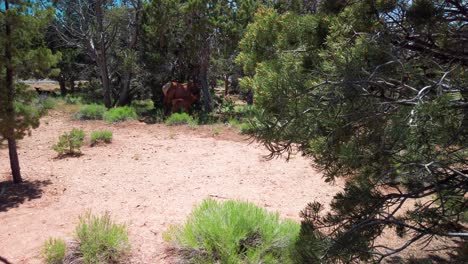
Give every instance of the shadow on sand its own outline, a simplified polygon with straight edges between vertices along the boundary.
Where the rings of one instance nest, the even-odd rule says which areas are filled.
[[[448,254],[448,256],[442,257],[436,254],[429,254],[428,256],[421,258],[411,258],[410,260],[401,258],[402,257],[392,257],[385,263],[394,264],[414,263],[427,264],[437,263],[440,264],[460,264],[467,263],[465,258],[464,260],[462,256],[460,256],[453,254]]]
[[[0,212],[8,211],[9,209],[17,207],[24,202],[32,200],[41,198],[43,193],[43,188],[52,183],[49,181],[26,181],[20,184],[14,184],[11,182],[0,182]]]

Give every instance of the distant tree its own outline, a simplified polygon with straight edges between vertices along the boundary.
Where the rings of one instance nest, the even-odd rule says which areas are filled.
[[[241,43],[241,52],[237,59],[248,76],[241,81],[242,86],[255,90],[256,104],[260,111],[252,134],[264,142],[271,152],[271,156],[292,153],[294,144],[305,154],[313,158],[318,167],[322,169],[327,183],[339,178],[346,178],[346,185],[343,191],[335,195],[331,205],[331,211],[324,215],[320,213],[324,206],[312,202],[303,212],[304,219],[298,256],[300,263],[378,261],[402,251],[416,242],[430,243],[434,237],[452,239],[466,237],[468,176],[468,81],[467,76],[468,56],[466,47],[468,7],[460,1],[435,1],[429,0],[403,1],[352,1],[322,0],[315,15],[299,15],[288,12],[282,14],[272,9],[260,9],[253,23],[249,25]],[[392,230],[405,242],[394,248],[379,242],[378,238],[387,230]]]
[[[238,50],[238,43],[247,24],[251,21],[252,15],[258,6],[258,1],[249,0],[229,1],[207,0],[156,0],[146,5],[142,24],[144,40],[142,44],[146,55],[152,54],[145,58],[145,67],[149,70],[160,72],[157,82],[162,82],[172,79],[176,79],[180,81],[185,81],[191,78],[196,79],[202,87],[203,100],[204,108],[208,111],[212,111],[213,105],[209,87],[210,77],[215,79],[221,76],[227,80],[228,75],[234,71],[235,66],[233,62]],[[159,94],[160,83],[153,93]]]
[[[36,128],[39,124],[40,113],[38,109],[30,106],[31,97],[25,90],[24,85],[15,82],[15,78],[44,77],[49,71],[60,59],[60,55],[53,55],[49,49],[45,48],[44,37],[45,29],[51,21],[53,13],[51,9],[40,9],[36,2],[26,1],[16,1],[4,0],[0,9],[0,22],[1,26],[0,34],[0,142],[6,140],[8,145],[11,169],[14,183],[18,183],[22,181],[18,156],[16,141],[29,133],[32,128]]]
[[[66,46],[77,48],[89,55],[96,65],[98,70],[103,89],[104,104],[109,108],[116,104],[123,105],[130,103],[130,87],[136,66],[136,51],[139,35],[139,29],[141,13],[143,7],[142,0],[125,0],[121,1],[107,0],[85,0],[83,1],[56,1],[54,6],[60,11],[56,13],[54,25],[57,33]]]

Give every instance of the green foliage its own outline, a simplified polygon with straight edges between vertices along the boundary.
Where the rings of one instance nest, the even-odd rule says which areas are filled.
[[[79,250],[83,257],[84,263],[119,263],[123,261],[130,249],[130,245],[128,239],[128,234],[126,226],[114,223],[111,218],[109,213],[107,212],[101,216],[94,216],[88,213],[80,217],[80,221],[75,231],[79,245]]]
[[[47,264],[62,264],[66,254],[66,243],[62,240],[61,239],[49,238],[50,239],[46,240],[43,248],[43,255]]]
[[[323,236],[322,230],[333,231],[321,262],[330,263],[360,261],[367,262],[380,261],[380,256],[389,256],[399,251],[378,243],[382,233],[391,231],[409,241],[439,236],[462,229],[467,209],[467,141],[468,113],[464,107],[468,100],[466,67],[468,61],[458,55],[464,50],[457,35],[465,31],[461,22],[453,22],[450,9],[461,10],[460,6],[451,1],[354,1],[322,0],[315,15],[282,14],[272,9],[259,9],[253,23],[249,25],[240,44],[241,50],[237,59],[247,75],[240,83],[244,89],[252,89],[255,94],[256,112],[248,132],[265,143],[273,156],[288,153],[297,147],[313,159],[316,165],[323,169],[326,181],[331,182],[340,177],[346,178],[346,185],[343,191],[337,194],[330,205],[332,209],[327,215],[314,214],[304,218],[304,224],[309,224],[311,238]],[[455,34],[450,36],[446,35],[447,30]]]
[[[292,263],[293,247],[299,232],[299,224],[289,220],[281,221],[278,214],[271,213],[250,203],[245,202],[229,201],[222,203],[212,200],[205,200],[193,210],[186,223],[182,226],[175,226],[164,234],[165,239],[173,242],[180,250],[182,256],[188,259],[190,263]]]
[[[154,102],[150,100],[136,100],[132,101],[131,105],[135,110],[138,116],[142,116],[148,113],[154,109]]]
[[[110,109],[105,113],[103,117],[106,122],[109,123],[121,122],[129,120],[133,120],[137,118],[137,114],[134,108],[129,106],[124,106],[126,107],[118,107]]]
[[[54,144],[53,148],[59,155],[77,155],[81,154],[80,148],[82,145],[83,147],[85,134],[83,130],[77,129],[72,129],[69,133],[65,133],[59,137],[59,141],[55,146]]]
[[[252,134],[255,130],[254,131],[255,127],[250,123],[242,123],[240,126],[240,130],[241,134]]]
[[[193,117],[186,113],[174,113],[166,119],[165,124],[171,126],[181,125],[185,125],[196,124],[196,122]]]
[[[107,110],[105,106],[104,105],[94,104],[90,104],[88,105],[82,105],[80,108],[79,112],[77,113],[77,117],[78,119],[87,120],[102,120]]]
[[[78,105],[82,104],[83,100],[80,96],[76,96],[71,94],[67,94],[64,99],[65,103],[68,104],[74,105]]]
[[[98,131],[94,131],[92,132],[90,138],[92,146],[93,145],[100,143],[111,143],[112,141],[113,134],[112,131],[105,130],[102,130]]]

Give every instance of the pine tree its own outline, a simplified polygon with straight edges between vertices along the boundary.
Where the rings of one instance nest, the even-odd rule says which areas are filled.
[[[326,182],[332,182],[338,178],[345,178],[346,185],[343,191],[334,196],[329,214],[320,214],[324,206],[312,202],[303,212],[304,221],[301,236],[303,242],[300,263],[314,263],[312,259],[334,263],[360,261],[377,261],[402,251],[418,241],[430,242],[432,238],[459,239],[466,236],[468,176],[468,119],[466,31],[467,7],[458,1],[417,0],[413,1],[357,1],[323,0],[314,15],[282,14],[272,9],[260,9],[241,42],[241,52],[237,59],[248,75],[240,84],[254,90],[260,114],[255,121],[253,135],[262,140],[273,155],[290,154],[295,144],[323,170]],[[405,242],[394,248],[379,242],[378,238],[385,232],[391,230]],[[318,252],[306,252],[312,248]]]
[[[24,85],[14,81],[19,77],[26,78],[33,76],[43,76],[60,59],[60,55],[53,55],[50,50],[44,48],[43,40],[46,27],[51,20],[53,12],[49,9],[40,9],[37,3],[29,1],[14,1],[4,0],[4,5],[0,10],[0,19],[2,27],[0,33],[0,141],[6,140],[8,145],[13,182],[18,183],[22,181],[17,148],[17,140],[22,138],[39,124],[40,111],[28,105],[31,101],[31,95],[26,92]]]

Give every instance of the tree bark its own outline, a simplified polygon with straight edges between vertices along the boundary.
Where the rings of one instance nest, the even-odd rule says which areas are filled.
[[[143,7],[141,0],[135,0],[133,4],[135,14],[133,20],[131,18],[129,27],[133,27],[133,31],[131,35],[127,46],[128,50],[132,51],[136,50],[139,37],[140,13]],[[133,77],[133,67],[125,67],[122,80],[121,86],[118,103],[119,106],[123,106],[130,103],[130,93],[131,81]]]
[[[229,94],[229,85],[228,74],[225,74],[224,77],[224,85],[225,87],[224,96],[228,96]]]
[[[72,94],[75,93],[75,81],[76,80],[72,79],[70,81],[70,91]]]
[[[66,81],[62,78],[59,79],[59,83],[61,94],[62,96],[66,96],[67,92],[66,85]]]
[[[99,44],[98,42],[99,47],[97,51],[97,62],[100,72],[101,79],[103,87],[103,91],[104,103],[107,108],[112,108],[111,95],[111,91],[109,74],[108,70],[106,41],[104,36],[105,34],[103,24],[104,23],[103,18],[104,15],[102,9],[102,1],[98,1],[95,6],[96,10],[96,16],[98,25],[99,37]]]
[[[130,71],[131,70],[126,70],[122,79],[121,87],[119,97],[118,104],[119,106],[123,106],[128,104],[130,103],[130,99],[129,97],[130,93],[130,89],[132,74]]]
[[[14,127],[15,123],[15,113],[14,104],[15,94],[13,78],[14,73],[13,69],[12,60],[12,50],[11,43],[12,45],[11,34],[11,26],[9,18],[7,17],[5,25],[6,33],[5,49],[6,67],[6,78],[7,102],[6,110],[7,120],[7,124],[9,127],[6,137],[8,143],[10,163],[11,170],[14,183],[18,183],[22,182],[16,143]],[[5,0],[5,10],[9,10],[9,0]]]

